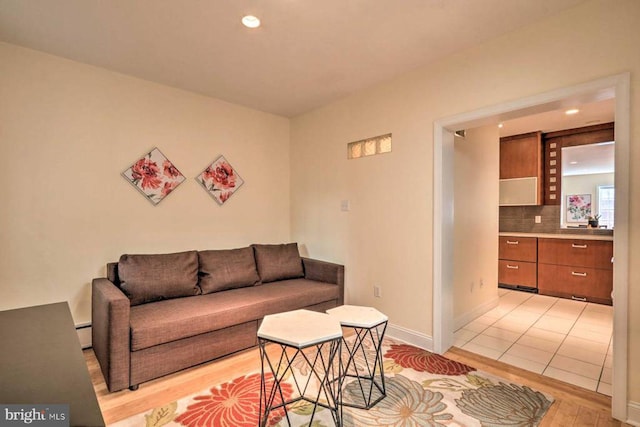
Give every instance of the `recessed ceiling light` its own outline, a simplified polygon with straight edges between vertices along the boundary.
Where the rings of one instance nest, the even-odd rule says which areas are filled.
[[[577,109],[568,109],[570,110],[566,110],[565,113],[567,115],[572,115],[576,114],[581,110]]]
[[[576,161],[571,161],[570,164],[573,165],[578,164],[578,162]]]
[[[260,19],[252,15],[247,15],[242,18],[242,22],[246,27],[251,28],[256,28],[260,26]]]
[[[503,123],[499,123],[498,126],[498,128],[503,128]]]

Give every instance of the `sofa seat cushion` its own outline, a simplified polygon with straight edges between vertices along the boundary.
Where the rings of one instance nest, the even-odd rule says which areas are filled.
[[[328,301],[339,299],[339,286],[305,279],[293,279],[271,283],[267,286],[259,286],[234,289],[204,295],[160,301],[131,307],[130,318],[132,351],[139,350],[254,320],[262,319],[265,315],[298,309]]]

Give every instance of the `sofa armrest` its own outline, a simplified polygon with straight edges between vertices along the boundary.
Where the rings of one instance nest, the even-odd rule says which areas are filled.
[[[106,278],[97,278],[92,281],[92,345],[102,370],[108,389],[112,392],[129,387],[130,359],[130,302],[127,296],[116,286]]]
[[[334,284],[339,286],[339,295],[338,305],[344,304],[344,266],[337,264],[303,257],[302,259],[305,273],[305,279],[314,280]]]

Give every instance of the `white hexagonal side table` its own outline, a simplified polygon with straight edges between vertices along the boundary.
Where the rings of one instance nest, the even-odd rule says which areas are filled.
[[[340,358],[342,341],[342,329],[339,321],[327,314],[306,310],[297,310],[265,316],[257,333],[261,361],[260,426],[267,426],[271,412],[278,412],[291,425],[288,406],[302,400],[314,404],[308,426],[312,425],[318,406],[330,409],[335,426],[341,426],[342,413],[341,400],[341,388],[342,378]],[[283,391],[284,381],[291,377],[294,381],[289,381],[295,392],[288,399]],[[293,368],[294,363],[308,367],[308,376],[297,375]],[[278,356],[274,357],[275,353],[270,357],[266,350],[268,344],[279,346]],[[265,375],[270,373],[274,377],[272,382],[266,380]]]
[[[388,321],[388,317],[374,308],[349,305],[345,305],[327,310],[328,314],[340,321],[342,326],[353,329],[355,337],[352,342],[349,338],[343,338],[343,348],[347,355],[341,358],[342,368],[344,379],[354,378],[354,382],[343,381],[342,400],[342,405],[363,409],[369,409],[374,406],[386,396],[383,361],[381,347]]]

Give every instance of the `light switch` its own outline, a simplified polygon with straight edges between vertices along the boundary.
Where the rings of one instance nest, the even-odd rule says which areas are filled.
[[[348,200],[341,200],[341,211],[346,212],[348,212],[350,209],[350,201]]]

